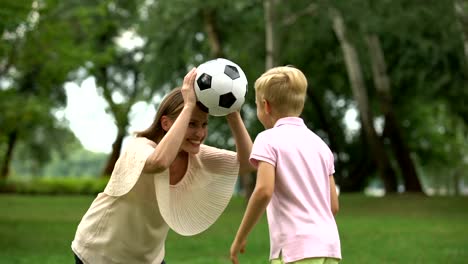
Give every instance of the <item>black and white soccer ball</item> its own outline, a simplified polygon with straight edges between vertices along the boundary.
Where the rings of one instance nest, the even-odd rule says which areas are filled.
[[[216,116],[224,116],[235,111],[238,111],[244,103],[247,90],[248,82],[245,74],[239,66],[230,60],[220,58],[208,61],[202,64],[197,67],[197,75],[195,81],[195,91],[197,98],[200,107],[211,115]]]

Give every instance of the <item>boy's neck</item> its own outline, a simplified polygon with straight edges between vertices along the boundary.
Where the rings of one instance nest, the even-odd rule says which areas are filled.
[[[296,115],[276,115],[272,113],[270,115],[271,128],[275,126],[274,125],[278,122],[277,121],[283,118],[294,117],[300,117]]]

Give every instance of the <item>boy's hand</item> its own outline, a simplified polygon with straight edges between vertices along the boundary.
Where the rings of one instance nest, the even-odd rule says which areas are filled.
[[[242,241],[238,241],[236,238],[231,246],[230,253],[230,258],[232,263],[235,264],[239,264],[238,258],[237,256],[239,252],[243,254],[245,252],[245,248],[247,241],[245,240]]]

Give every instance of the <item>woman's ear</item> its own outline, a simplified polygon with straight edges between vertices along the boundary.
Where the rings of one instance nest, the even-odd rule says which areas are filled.
[[[161,122],[161,126],[164,131],[167,132],[170,128],[172,125],[172,121],[166,116],[162,116],[160,122]]]

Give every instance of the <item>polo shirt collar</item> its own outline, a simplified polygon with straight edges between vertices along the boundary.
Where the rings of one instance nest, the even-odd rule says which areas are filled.
[[[284,117],[286,118],[281,118],[275,123],[274,127],[277,127],[283,125],[290,125],[301,126],[305,126],[305,124],[302,118],[298,117]]]

